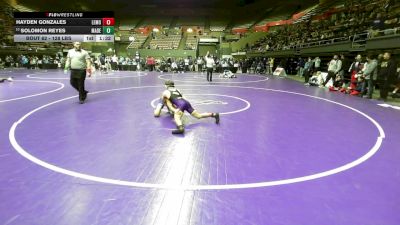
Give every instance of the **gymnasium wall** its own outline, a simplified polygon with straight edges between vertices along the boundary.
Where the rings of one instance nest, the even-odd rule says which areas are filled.
[[[210,54],[211,54],[215,55],[220,53],[216,52],[217,49],[218,51],[217,46],[218,45],[200,45],[198,46],[199,52],[199,56],[204,56],[206,55],[209,50]]]

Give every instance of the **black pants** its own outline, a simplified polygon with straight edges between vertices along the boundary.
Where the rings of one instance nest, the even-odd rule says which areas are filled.
[[[390,86],[391,82],[387,79],[383,80],[382,79],[380,86],[380,98],[385,99],[387,99],[388,93],[390,89]]]
[[[111,66],[112,70],[117,70],[117,63],[115,62],[111,62]]]
[[[304,70],[303,74],[305,78],[305,83],[308,83],[309,82],[310,74],[311,71],[307,69],[305,70]]]
[[[83,100],[84,97],[86,93],[85,86],[86,70],[79,70],[71,69],[70,82],[71,86],[75,88],[79,93],[79,100]]]
[[[328,71],[328,74],[325,81],[323,82],[323,86],[324,86],[328,83],[330,79],[334,79],[332,80],[335,81],[336,75],[334,72],[330,71]]]
[[[213,68],[207,68],[207,81],[212,81],[212,76]]]

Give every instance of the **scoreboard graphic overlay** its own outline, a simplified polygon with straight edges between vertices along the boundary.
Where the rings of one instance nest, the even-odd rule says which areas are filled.
[[[115,22],[114,17],[114,13],[110,11],[105,11],[103,12],[21,12],[14,12],[15,23],[14,30],[14,42],[73,42],[77,41],[82,42],[114,42],[114,26]]]

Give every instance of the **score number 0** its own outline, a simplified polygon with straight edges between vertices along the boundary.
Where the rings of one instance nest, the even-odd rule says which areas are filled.
[[[115,22],[114,19],[115,18],[104,18],[102,19],[103,25],[104,26],[113,26]]]

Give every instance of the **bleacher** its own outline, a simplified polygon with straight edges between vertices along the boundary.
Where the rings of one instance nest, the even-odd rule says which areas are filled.
[[[256,26],[264,25],[270,22],[281,21],[279,20],[284,20],[288,19],[289,16],[287,15],[281,15],[277,16],[270,16],[257,23]]]
[[[119,37],[117,38],[115,39],[118,40],[122,42],[129,42],[129,38],[132,34],[131,35],[130,31],[120,30],[117,34],[116,32],[116,37]]]
[[[221,26],[215,25],[210,25],[210,31],[218,32],[222,32],[225,31],[226,27],[226,25],[219,25]]]
[[[294,23],[300,23],[305,22],[309,20],[314,16],[322,13],[330,9],[331,7],[336,6],[343,4],[344,4],[345,1],[343,0],[339,0],[337,1],[327,1],[320,4],[318,4],[306,10],[305,14],[301,17],[297,19]]]
[[[396,35],[400,22],[399,16],[400,8],[400,3],[393,1],[380,0],[369,2],[365,0],[361,2],[347,2],[344,6],[342,0],[329,4],[325,4],[318,7],[313,7],[314,11],[320,14],[315,14],[311,13],[312,17],[308,17],[308,20],[301,20],[302,22],[286,25],[288,26],[278,26],[270,27],[267,36],[251,46],[251,51],[256,51],[260,52],[307,48],[313,46],[330,45],[334,43],[348,42],[352,42],[352,48],[361,50],[365,48],[367,39],[382,36]],[[378,20],[377,16],[378,14],[382,15]],[[377,27],[373,24],[377,22]]]
[[[137,49],[142,47],[142,46],[145,42],[148,37],[148,35],[144,34],[132,34],[134,35],[130,35],[134,37],[134,41],[130,43],[128,47],[127,48],[133,49]]]
[[[188,34],[186,42],[185,49],[195,50],[197,49],[198,37],[197,35],[189,34]]]
[[[153,49],[165,49],[163,50],[172,49],[177,49],[181,40],[181,35],[156,35],[155,38],[150,41],[150,48]]]
[[[235,29],[245,29],[243,28],[248,29],[253,25],[253,24],[254,23],[243,23],[245,24],[240,24],[232,28]]]
[[[221,32],[225,31],[228,25],[229,21],[227,19],[220,16],[215,16],[210,18],[210,31],[215,32]]]

